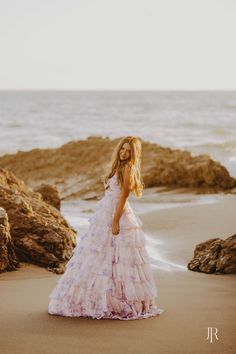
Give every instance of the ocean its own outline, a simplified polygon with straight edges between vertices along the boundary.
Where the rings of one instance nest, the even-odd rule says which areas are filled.
[[[35,148],[54,148],[70,141],[84,139],[92,135],[115,138],[127,135],[138,135],[143,139],[167,147],[183,149],[191,151],[193,156],[204,153],[209,155],[214,159],[222,163],[228,170],[232,176],[236,177],[236,91],[0,91],[0,155],[8,153],[14,153],[19,150],[26,151]]]

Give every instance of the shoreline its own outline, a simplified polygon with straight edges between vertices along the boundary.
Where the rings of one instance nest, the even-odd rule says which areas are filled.
[[[129,197],[129,202],[137,215],[141,216],[153,211],[154,212],[160,210],[176,208],[180,208],[183,206],[189,206],[211,204],[217,203],[226,200],[236,200],[236,194],[227,193],[205,194],[179,193],[175,191],[164,192],[160,193],[156,192],[156,188],[148,188],[140,199],[135,198],[133,195]],[[94,199],[89,200],[85,200],[81,198],[77,198],[70,200],[63,200],[61,203],[61,213],[71,225],[79,231],[79,228],[86,228],[88,225],[88,219],[94,211],[98,200]]]

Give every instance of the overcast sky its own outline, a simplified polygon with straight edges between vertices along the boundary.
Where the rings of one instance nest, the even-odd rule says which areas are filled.
[[[111,89],[138,90],[179,90],[236,89],[236,0],[0,0],[0,89],[66,89],[107,90]]]

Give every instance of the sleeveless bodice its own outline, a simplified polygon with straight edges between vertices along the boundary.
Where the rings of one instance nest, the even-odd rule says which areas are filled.
[[[106,183],[104,182],[105,191],[104,195],[97,204],[94,214],[89,219],[89,223],[96,225],[103,223],[105,228],[107,224],[111,228],[113,217],[116,211],[118,201],[120,197],[121,191],[121,187],[118,183],[116,174],[108,179]],[[125,202],[122,214],[119,221],[121,230],[126,229],[140,228],[142,226],[142,222],[139,217],[135,215],[133,210],[129,202],[129,196]]]
[[[104,181],[105,193],[106,194],[110,194],[117,195],[117,197],[120,193],[120,189],[121,191],[120,185],[119,185],[117,180],[117,176],[116,174],[109,178],[106,183]]]

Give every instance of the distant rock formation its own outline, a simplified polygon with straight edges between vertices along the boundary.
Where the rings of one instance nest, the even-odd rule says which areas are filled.
[[[143,172],[145,177],[145,183],[147,187],[156,186],[172,186],[204,188],[207,190],[211,189],[217,191],[222,191],[236,187],[236,179],[230,176],[226,168],[219,163],[213,160],[207,155],[192,156],[191,152],[187,151],[160,147],[153,144],[144,144],[143,158],[144,158]]]
[[[236,273],[236,234],[231,236],[224,240],[217,238],[210,239],[197,245],[194,251],[194,255],[192,260],[188,264],[188,269],[190,270],[207,273],[226,274],[232,273]]]
[[[73,249],[76,245],[76,231],[68,225],[67,221],[63,218],[58,210],[44,201],[41,194],[35,192],[24,184],[24,182],[16,178],[13,173],[4,169],[0,169],[0,205],[7,211],[10,227],[10,232],[15,251],[16,256],[18,260],[38,265],[44,267],[57,273],[63,273],[65,269],[65,265],[71,257]],[[5,218],[3,222],[5,229],[2,233],[4,238],[9,240],[8,226]],[[0,253],[1,262],[6,263],[4,252]]]
[[[8,154],[0,157],[0,167],[10,170],[19,178],[32,188],[36,188],[43,183],[54,184],[58,189],[62,199],[70,199],[79,197],[90,198],[100,198],[104,190],[103,184],[101,182],[101,176],[105,173],[110,165],[112,153],[120,138],[112,140],[108,138],[94,137],[90,137],[85,140],[72,141],[56,149],[36,149],[26,152],[19,151],[15,154]],[[194,188],[202,193],[207,193],[225,191],[230,191],[236,187],[236,179],[231,177],[227,169],[218,162],[214,161],[207,155],[200,155],[193,157],[189,151],[174,149],[163,147],[157,144],[142,141],[143,152],[142,153],[142,171],[144,182],[146,187],[153,187],[164,186],[173,188],[184,187],[189,187]]]
[[[53,206],[57,209],[60,210],[61,202],[58,190],[56,186],[43,183],[43,184],[38,187],[33,191],[38,192],[42,195],[44,201]]]
[[[2,272],[15,270],[19,265],[19,263],[16,257],[14,246],[10,232],[10,226],[8,221],[8,217],[6,211],[2,208],[0,206],[0,273]]]

